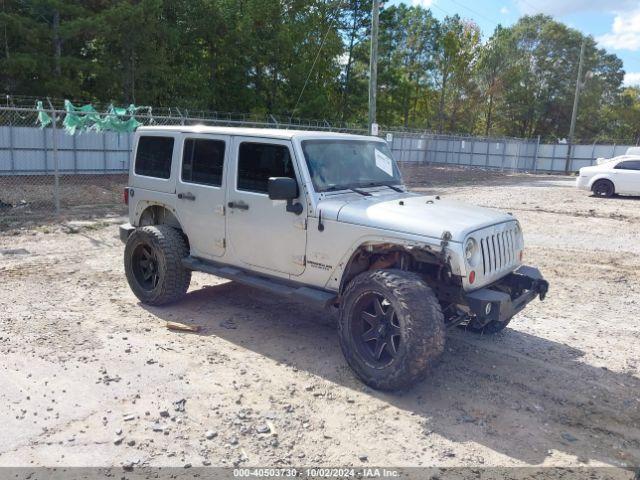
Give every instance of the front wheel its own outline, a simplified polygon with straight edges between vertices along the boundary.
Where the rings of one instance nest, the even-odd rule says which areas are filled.
[[[613,196],[615,192],[615,188],[613,183],[609,180],[605,179],[602,179],[595,182],[592,188],[593,193],[597,196],[602,197],[609,197]]]
[[[129,284],[133,292],[142,303],[153,305],[161,305],[177,301],[184,296],[189,286],[191,278],[191,271],[182,266],[182,259],[189,254],[186,242],[179,230],[165,225],[138,227],[129,237],[125,246],[124,259],[125,272]]]
[[[394,390],[408,387],[423,378],[430,367],[443,352],[445,340],[444,318],[438,301],[432,290],[417,274],[399,270],[378,270],[362,273],[350,282],[344,293],[340,310],[339,327],[339,337],[341,348],[348,363],[362,381],[373,388],[384,390]]]

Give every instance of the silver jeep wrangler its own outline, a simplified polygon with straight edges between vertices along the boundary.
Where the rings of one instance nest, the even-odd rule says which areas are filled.
[[[141,127],[136,133],[126,198],[129,209],[129,223],[120,227],[120,237],[126,244],[124,255],[125,271],[131,289],[143,304],[162,305],[177,301],[187,293],[192,271],[201,271],[322,307],[339,309],[338,331],[341,347],[349,365],[365,383],[376,389],[402,389],[421,379],[444,349],[446,328],[460,326],[474,333],[497,333],[536,296],[543,300],[549,286],[537,269],[522,265],[523,237],[519,221],[507,214],[407,191],[385,140],[374,137],[318,132],[193,126]]]

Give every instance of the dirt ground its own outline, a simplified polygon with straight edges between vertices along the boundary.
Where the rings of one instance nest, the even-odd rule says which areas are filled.
[[[399,466],[614,466],[631,470],[640,464],[640,198],[597,199],[573,188],[573,182],[562,177],[405,170],[406,181],[416,189],[515,213],[525,228],[526,262],[540,267],[552,286],[547,301],[533,303],[498,336],[477,336],[460,330],[450,331],[445,355],[426,380],[406,393],[381,393],[367,388],[353,376],[343,358],[328,314],[203,274],[195,274],[188,296],[182,303],[160,309],[141,305],[132,294],[123,275],[122,246],[116,233],[119,217],[6,231],[0,234],[0,394],[3,424],[0,434],[0,466],[186,466],[388,465]],[[173,332],[164,327],[170,319],[204,326],[200,333]]]
[[[123,199],[123,191],[129,177],[125,174],[79,174],[77,175],[60,175],[58,190],[60,212],[62,216],[74,219],[82,219],[93,218],[97,215],[105,215],[113,213],[126,214]],[[0,231],[45,223],[53,216],[56,210],[54,176],[50,175],[19,175],[14,176],[0,176]]]

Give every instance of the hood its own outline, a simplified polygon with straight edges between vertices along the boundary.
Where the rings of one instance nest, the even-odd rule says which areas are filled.
[[[606,164],[602,163],[599,163],[599,164],[591,166],[583,167],[579,169],[579,174],[582,175],[587,175],[595,173],[602,171],[606,168]]]
[[[516,220],[511,215],[487,208],[474,206],[455,201],[438,199],[434,196],[426,196],[403,193],[402,194],[353,198],[352,194],[344,199],[333,198],[321,201],[319,207],[324,218],[332,218],[341,222],[440,239],[445,231],[452,233],[452,240],[462,242],[470,232],[493,225]]]

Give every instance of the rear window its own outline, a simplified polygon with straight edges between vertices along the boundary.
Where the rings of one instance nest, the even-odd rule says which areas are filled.
[[[225,151],[225,142],[220,140],[196,139],[186,139],[184,145],[182,169],[182,181],[187,182],[213,186],[221,186]]]
[[[170,137],[150,136],[142,136],[139,138],[135,161],[135,174],[165,179],[170,178],[174,138]]]

